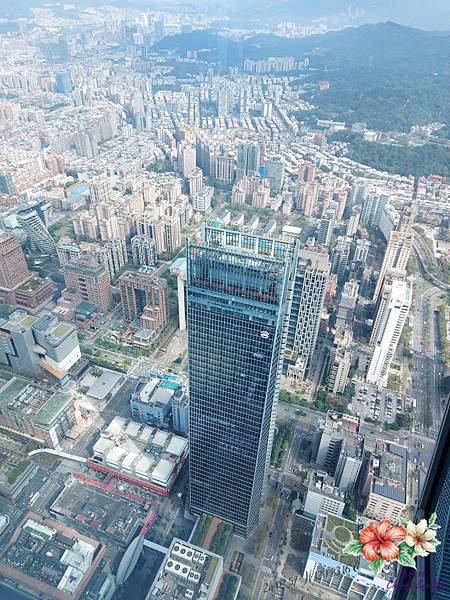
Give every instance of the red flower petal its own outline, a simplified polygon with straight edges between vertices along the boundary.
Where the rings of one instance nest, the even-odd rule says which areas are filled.
[[[388,531],[386,535],[386,539],[390,541],[402,541],[405,539],[406,535],[406,530],[403,526],[399,525],[400,526],[391,527]]]
[[[388,541],[384,541],[380,546],[380,551],[381,557],[385,560],[395,560],[399,555],[399,548],[394,542]]]
[[[378,537],[376,533],[376,529],[374,523],[368,523],[370,524],[366,527],[360,530],[359,534],[360,542],[361,544],[365,544],[376,541],[379,542]]]
[[[388,539],[388,532],[392,527],[392,522],[388,519],[384,519],[380,521],[379,521],[377,525],[376,526],[376,533],[380,540],[382,541],[386,539]]]
[[[380,557],[378,551],[380,547],[380,541],[373,541],[368,543],[363,546],[362,553],[365,559],[370,562],[371,561],[378,560]]]

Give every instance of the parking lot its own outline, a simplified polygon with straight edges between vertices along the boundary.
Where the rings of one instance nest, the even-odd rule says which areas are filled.
[[[399,393],[388,389],[384,389],[365,383],[355,382],[355,395],[352,401],[352,411],[356,414],[362,417],[378,421],[382,424],[386,422],[391,423],[395,421],[397,414],[402,414],[404,410],[404,397]]]

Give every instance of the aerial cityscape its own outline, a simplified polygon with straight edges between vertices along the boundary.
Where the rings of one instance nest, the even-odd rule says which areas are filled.
[[[448,600],[450,596],[450,11],[446,2],[360,2],[350,6],[341,0],[310,2],[171,0],[73,0],[68,3],[19,0],[0,8],[0,600]]]

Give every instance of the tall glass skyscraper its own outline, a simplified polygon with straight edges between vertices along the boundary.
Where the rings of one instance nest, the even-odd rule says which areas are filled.
[[[218,237],[214,243],[189,243],[187,247],[187,304],[190,398],[190,494],[191,510],[195,513],[205,512],[227,520],[234,525],[236,533],[247,537],[257,524],[264,483],[270,459],[283,354],[287,331],[287,321],[292,289],[291,281],[294,247],[291,243],[270,249],[262,243],[259,249],[264,255],[254,249],[246,249],[245,235],[230,231],[235,247],[219,244]]]
[[[427,519],[435,512],[437,516],[436,523],[441,526],[437,534],[437,538],[441,543],[437,546],[436,551],[425,558],[418,558],[416,577],[412,570],[402,567],[398,580],[394,587],[393,600],[408,600],[413,597],[417,600],[448,600],[450,596],[450,398],[447,398],[447,405],[432,460],[429,466],[425,483],[417,508],[414,520],[416,522],[423,518]]]

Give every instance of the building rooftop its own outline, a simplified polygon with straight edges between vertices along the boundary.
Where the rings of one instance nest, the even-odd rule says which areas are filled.
[[[333,515],[318,514],[311,544],[311,552],[322,555],[335,561],[346,565],[356,571],[359,564],[359,557],[346,554],[344,551],[345,546],[351,541],[358,538],[358,526],[355,522]]]
[[[50,597],[59,600],[78,599],[106,551],[98,542],[60,523],[33,513],[28,513],[13,535],[0,557],[0,574],[17,582],[41,597]]]
[[[98,399],[103,399],[107,396],[122,377],[122,375],[118,373],[106,370],[104,370],[101,375],[93,384],[89,389],[87,393],[88,396]]]
[[[374,493],[402,503],[406,503],[408,451],[406,447],[388,443],[383,440],[377,440],[376,442],[371,465],[373,477],[372,482],[372,492]]]
[[[343,501],[345,500],[345,493],[339,487],[335,486],[335,481],[333,477],[327,475],[326,473],[318,471],[312,474],[309,485],[308,489],[314,492],[317,492],[325,496]]]
[[[354,416],[348,415],[334,411],[328,411],[325,421],[322,421],[319,426],[322,428],[324,433],[331,436],[335,439],[343,439],[346,443],[341,451],[351,456],[362,457],[364,442],[364,437],[359,434],[360,418]]]
[[[159,570],[147,596],[146,600],[212,600],[215,595],[223,573],[223,558],[218,555],[178,539],[174,538],[171,544],[167,555]]]
[[[167,431],[134,421],[128,421],[120,417],[116,416],[102,433],[99,439],[93,447],[94,460],[101,461],[105,466],[122,473],[127,473],[131,477],[166,488],[171,484],[187,454],[188,446],[187,439]]]
[[[0,391],[0,412],[8,414],[12,416],[15,414],[28,418],[38,424],[48,427],[63,408],[73,400],[70,395],[60,391],[56,392],[52,389],[34,385],[25,380],[18,377],[13,377]]]

